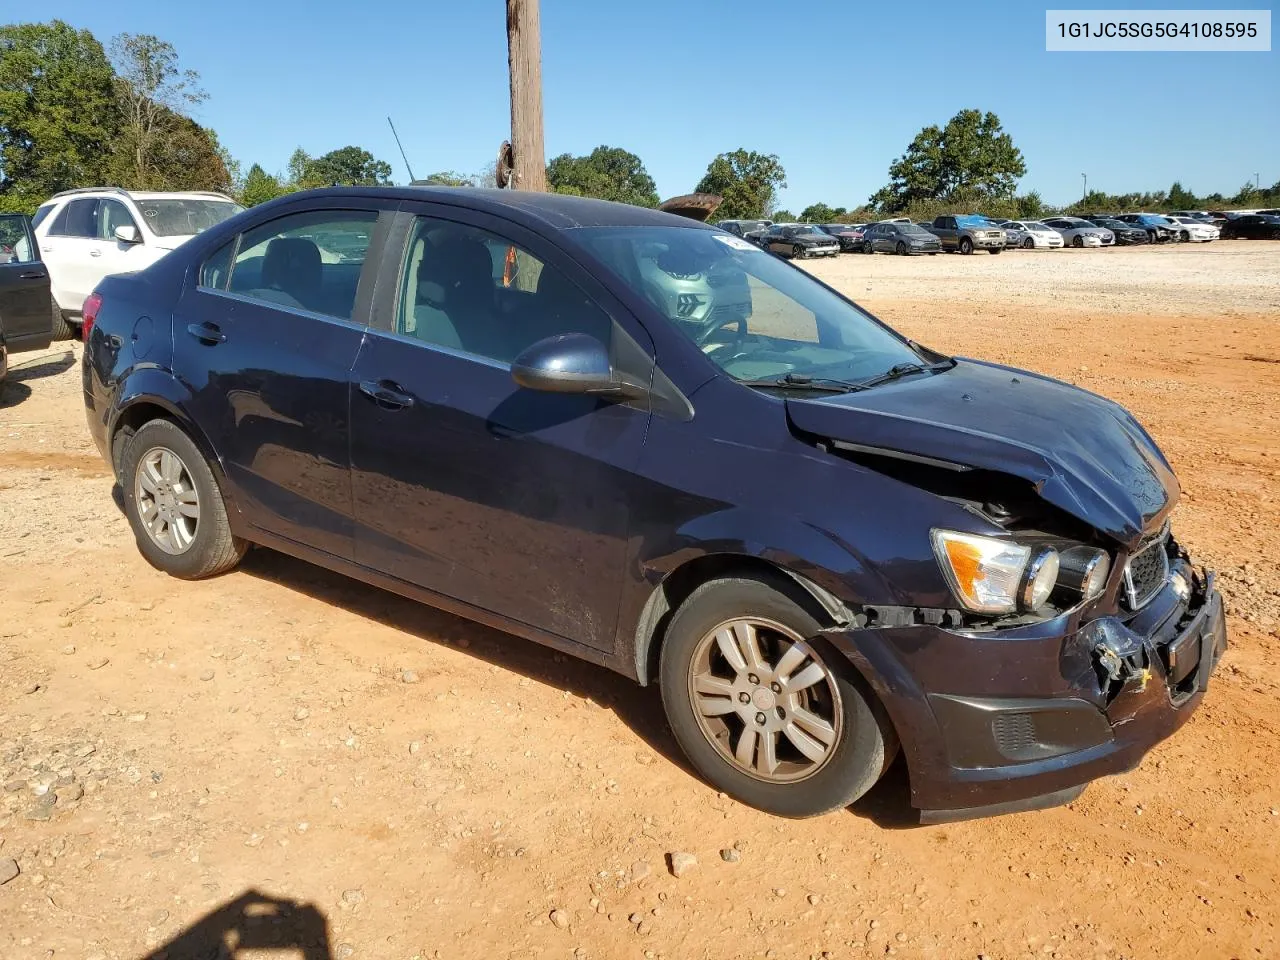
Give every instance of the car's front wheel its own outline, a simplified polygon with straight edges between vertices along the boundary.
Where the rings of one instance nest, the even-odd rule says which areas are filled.
[[[222,573],[234,567],[243,557],[248,544],[232,535],[222,493],[202,453],[182,429],[169,420],[152,420],[140,428],[129,440],[122,457],[121,484],[125,510],[141,553],[152,565],[165,572],[184,579],[199,579]]]
[[[805,255],[805,248],[801,245],[797,244],[792,246],[791,251],[791,255],[793,259],[802,259]]]
[[[899,241],[896,246],[896,251],[898,255],[902,256],[906,256],[908,251],[906,246],[904,242]]]
[[[75,334],[75,329],[66,319],[56,300],[51,299],[51,333],[53,341],[72,339]]]
[[[1023,240],[1021,245],[1025,249],[1034,249],[1035,244],[1033,238],[1028,236]]]
[[[961,254],[968,255],[972,254],[974,249],[972,241],[966,237],[959,242],[959,251]]]
[[[743,802],[774,814],[792,817],[812,816],[845,806],[862,796],[881,777],[897,748],[896,738],[878,703],[851,666],[830,645],[815,637],[822,627],[807,610],[781,590],[763,580],[731,578],[705,583],[684,602],[671,620],[661,654],[660,680],[665,710],[674,735],[698,772],[709,782]]]

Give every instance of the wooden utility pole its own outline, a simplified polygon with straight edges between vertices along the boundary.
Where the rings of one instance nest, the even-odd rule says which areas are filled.
[[[511,108],[511,141],[514,164],[512,187],[522,190],[546,191],[541,72],[539,0],[507,0],[507,15]]]

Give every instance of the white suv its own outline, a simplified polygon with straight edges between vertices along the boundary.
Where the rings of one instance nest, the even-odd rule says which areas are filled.
[[[86,188],[57,193],[37,210],[32,221],[41,257],[50,274],[53,296],[63,320],[55,336],[67,337],[78,324],[83,301],[106,275],[142,270],[196,234],[244,210],[226,195],[209,192],[166,193],[127,191],[117,188]]]

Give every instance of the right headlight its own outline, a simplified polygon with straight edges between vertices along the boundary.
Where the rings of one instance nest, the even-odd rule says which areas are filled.
[[[934,552],[956,598],[967,609],[977,613],[998,614],[1017,612],[1034,612],[1046,603],[1058,581],[1060,555],[1053,547],[1042,545],[1031,546],[1008,540],[944,530],[933,530],[932,538]]]

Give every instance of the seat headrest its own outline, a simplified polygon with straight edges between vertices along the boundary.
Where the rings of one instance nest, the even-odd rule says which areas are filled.
[[[277,288],[289,293],[299,300],[305,300],[298,293],[309,294],[319,286],[321,275],[321,258],[319,250],[315,243],[307,238],[287,237],[277,237],[268,242],[262,269],[262,281],[264,286]]]

